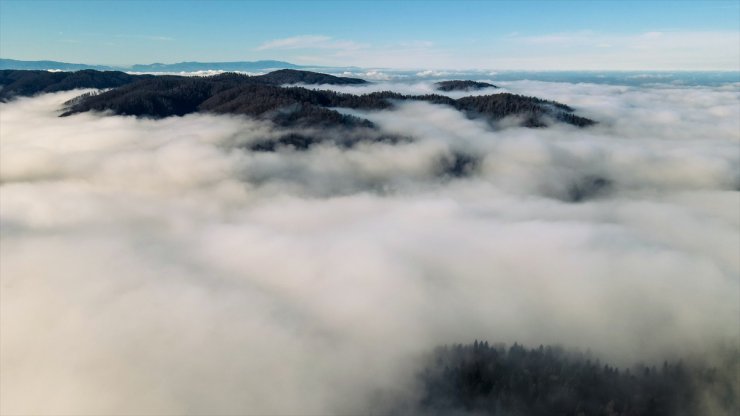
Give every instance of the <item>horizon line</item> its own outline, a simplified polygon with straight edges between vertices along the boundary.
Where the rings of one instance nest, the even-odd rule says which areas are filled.
[[[223,64],[244,63],[277,62],[308,68],[335,68],[340,69],[351,68],[373,70],[404,71],[469,71],[473,72],[486,71],[513,72],[740,72],[740,67],[733,69],[702,68],[698,69],[676,68],[646,68],[612,69],[607,68],[597,69],[586,69],[580,68],[558,69],[553,68],[545,69],[517,68],[497,68],[493,67],[487,68],[451,68],[409,67],[405,68],[399,67],[369,66],[316,65],[296,63],[280,59],[234,60],[207,61],[187,60],[168,63],[164,62],[121,64],[89,63],[70,62],[51,59],[35,59],[31,60],[8,58],[0,56],[0,60],[6,60],[29,63],[50,62],[69,65],[108,67],[118,69],[131,68],[138,65],[166,65],[189,64]],[[181,72],[195,72],[193,71],[177,71]]]

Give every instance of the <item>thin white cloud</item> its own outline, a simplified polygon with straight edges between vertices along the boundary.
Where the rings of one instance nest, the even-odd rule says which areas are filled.
[[[287,57],[304,63],[333,66],[357,66],[369,68],[428,69],[512,69],[547,70],[740,70],[740,33],[731,31],[700,31],[688,32],[665,30],[626,34],[603,33],[591,30],[582,31],[555,33],[534,36],[513,32],[500,37],[453,48],[425,40],[409,40],[383,44],[367,44],[320,35],[305,35],[268,41],[259,46],[256,50],[282,50],[288,55],[293,51],[306,52]]]
[[[534,36],[509,36],[503,41],[496,45],[496,49],[503,50],[492,63],[498,68],[519,69],[563,69],[582,70],[601,69],[672,70],[676,69],[695,70],[713,69],[740,70],[740,33],[733,31],[696,31],[692,32],[672,31],[651,31],[633,34],[620,34],[602,33],[588,30],[586,31],[556,33]],[[518,53],[509,51],[512,47],[526,53]]]
[[[584,43],[592,43],[594,34],[592,31],[578,31],[580,32],[564,33],[555,33],[543,35],[532,36],[510,35],[506,37],[509,39],[528,44],[539,45],[579,45]]]
[[[302,35],[292,37],[272,40],[264,43],[257,48],[257,50],[270,50],[303,49],[360,49],[364,45],[351,41],[334,39],[328,36],[320,35]]]
[[[297,54],[284,59],[293,59],[300,63],[328,66],[359,66],[367,68],[377,68],[381,67],[396,68],[403,68],[442,67],[452,61],[450,54],[443,49],[436,47],[436,43],[426,40],[411,40],[382,44],[376,44],[362,43],[351,40],[342,40],[322,35],[303,35],[292,37],[272,40],[264,43],[255,49],[259,51],[271,50],[296,51]]]
[[[158,41],[173,41],[176,39],[168,36],[154,35],[146,35],[124,34],[119,34],[115,36],[116,38],[131,39],[138,39]]]
[[[94,39],[107,38],[130,39],[140,39],[160,41],[172,41],[176,40],[174,37],[162,35],[154,34],[146,34],[124,33],[115,33],[117,34],[94,32],[80,32],[74,34],[77,36]],[[60,36],[65,34],[65,32],[58,32]],[[72,35],[72,33],[67,32],[66,35]]]
[[[430,41],[422,40],[414,40],[410,41],[404,41],[399,43],[400,46],[408,48],[429,48],[435,46],[435,43]]]

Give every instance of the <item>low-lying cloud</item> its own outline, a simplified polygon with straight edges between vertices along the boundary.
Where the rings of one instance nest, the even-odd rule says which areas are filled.
[[[324,142],[305,151],[248,152],[249,143],[282,134],[268,123],[234,117],[197,114],[160,120],[91,114],[57,118],[59,106],[77,92],[52,94],[0,104],[1,338],[2,414],[337,414],[383,413],[376,398],[413,395],[417,359],[436,345],[478,339],[529,345],[558,344],[591,350],[600,357],[622,364],[709,353],[718,344],[738,345],[740,253],[740,131],[737,88],[639,88],[510,81],[506,90],[565,102],[601,123],[587,130],[558,125],[547,129],[494,128],[451,109],[420,102],[400,103],[395,111],[362,113],[384,131],[412,137],[401,143],[362,143],[347,149]],[[468,170],[449,171],[456,158],[472,161]],[[606,181],[598,190],[588,188],[597,178]],[[427,83],[409,89],[432,89]]]

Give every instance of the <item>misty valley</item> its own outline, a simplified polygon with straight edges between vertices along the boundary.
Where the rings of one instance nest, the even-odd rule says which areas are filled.
[[[0,69],[0,221],[2,237],[3,414],[274,414],[674,416],[735,414],[739,406],[738,281],[740,274],[740,137],[738,84],[684,74],[650,83],[598,82],[575,73],[515,78],[488,72],[315,71],[270,60],[276,71],[187,73],[211,68],[196,62],[137,66],[134,73],[113,68]],[[227,71],[253,69],[253,63],[221,63]],[[180,74],[157,74],[157,69],[184,71]]]

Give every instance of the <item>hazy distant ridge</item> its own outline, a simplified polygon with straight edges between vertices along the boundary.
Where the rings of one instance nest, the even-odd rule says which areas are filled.
[[[88,69],[103,70],[114,70],[121,69],[110,66],[82,64],[76,63],[70,63],[48,60],[32,61],[28,61],[9,59],[0,59],[0,69],[31,70],[50,70],[73,71]]]
[[[128,71],[139,72],[189,72],[211,70],[234,71],[256,71],[280,69],[295,69],[304,67],[287,62],[271,60],[225,62],[184,62],[169,64],[158,63],[146,64],[135,64],[131,66],[113,66],[70,63],[49,60],[31,61],[8,59],[0,59],[0,69],[33,70],[49,70],[74,71],[87,69]]]

